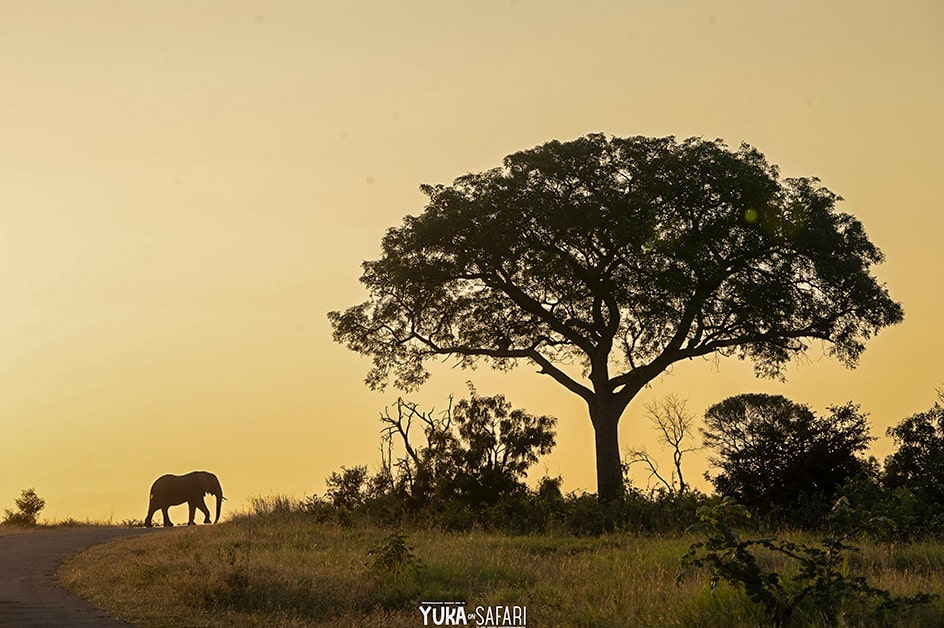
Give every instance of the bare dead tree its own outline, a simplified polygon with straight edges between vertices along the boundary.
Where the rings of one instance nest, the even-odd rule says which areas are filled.
[[[659,471],[659,465],[644,448],[632,450],[628,453],[627,464],[643,463],[648,467],[650,478],[655,477],[671,492],[677,491],[674,485],[678,484],[678,493],[684,493],[688,488],[683,476],[681,463],[684,454],[700,449],[694,443],[693,429],[696,417],[687,410],[687,401],[674,394],[670,394],[646,406],[647,415],[654,429],[659,432],[659,441],[662,448],[669,448],[672,453],[674,469],[668,481]]]
[[[430,469],[425,468],[436,462],[428,456],[423,457],[411,441],[410,432],[415,420],[421,424],[426,442],[422,448],[428,452],[441,445],[446,435],[451,435],[453,399],[450,395],[447,409],[437,415],[433,410],[426,412],[421,411],[417,403],[398,398],[395,405],[395,413],[391,414],[391,408],[385,407],[379,418],[384,426],[381,431],[382,474],[390,479],[392,489],[397,477],[409,495],[415,495],[419,476],[428,475]],[[395,440],[399,441],[404,454],[394,458]],[[399,470],[395,475],[394,469]]]

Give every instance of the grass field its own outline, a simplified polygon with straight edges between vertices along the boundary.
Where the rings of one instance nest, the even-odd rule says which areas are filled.
[[[0,537],[5,536],[11,535],[28,533],[35,530],[32,528],[13,525],[0,525]]]
[[[750,602],[743,592],[724,583],[712,592],[703,573],[690,572],[678,587],[679,558],[696,538],[692,536],[644,536],[617,533],[589,538],[566,536],[509,536],[480,532],[405,531],[403,535],[422,565],[397,570],[395,561],[372,568],[379,556],[370,549],[392,546],[391,530],[366,525],[347,527],[317,523],[303,515],[245,516],[220,525],[182,528],[99,546],[67,561],[59,572],[62,583],[118,616],[141,626],[423,626],[422,601],[462,601],[470,613],[475,607],[514,606],[525,607],[527,626],[754,626],[767,624],[763,608]],[[847,565],[868,578],[871,584],[901,594],[944,591],[944,544],[924,543],[894,547],[866,546]],[[944,625],[944,604],[939,600],[897,617],[891,625],[914,626]],[[840,618],[844,625],[876,625],[875,620],[852,609]],[[778,556],[767,556],[767,566],[788,572]],[[805,617],[803,625],[816,625],[816,618]]]

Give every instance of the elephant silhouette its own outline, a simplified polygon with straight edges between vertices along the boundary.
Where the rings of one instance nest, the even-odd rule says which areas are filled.
[[[168,513],[169,507],[185,503],[189,504],[189,518],[188,525],[195,525],[194,519],[197,508],[205,515],[205,523],[211,523],[209,511],[204,500],[206,493],[216,496],[216,517],[213,523],[218,522],[224,497],[220,483],[216,475],[206,471],[194,471],[181,476],[169,474],[162,476],[155,480],[150,489],[148,513],[144,523],[146,527],[152,527],[152,518],[157,509],[162,511],[164,527],[173,526]]]

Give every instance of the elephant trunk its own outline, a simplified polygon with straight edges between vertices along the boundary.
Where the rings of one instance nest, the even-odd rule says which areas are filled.
[[[222,502],[224,498],[221,491],[215,495],[216,499],[216,514],[214,522],[216,524],[219,520],[221,512],[221,508]]]
[[[225,498],[223,495],[222,487],[218,479],[214,474],[206,472],[202,472],[202,479],[204,483],[204,493],[211,494],[216,497],[216,515],[214,523],[218,523],[220,517],[222,502]]]

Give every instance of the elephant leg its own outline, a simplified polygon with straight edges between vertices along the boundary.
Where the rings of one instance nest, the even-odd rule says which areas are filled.
[[[197,503],[194,501],[189,501],[188,504],[189,511],[189,515],[188,526],[196,525],[194,520]]]
[[[163,527],[173,527],[174,524],[170,520],[168,512],[168,507],[161,508],[163,516]]]
[[[149,528],[153,526],[152,520],[153,516],[157,509],[156,507],[150,506],[148,512],[148,513],[144,522],[145,527]]]
[[[198,502],[195,503],[196,508],[197,508],[204,514],[205,518],[204,524],[210,524],[211,522],[210,513],[208,508],[206,505],[204,497],[201,497]],[[190,518],[193,519],[193,517]]]

